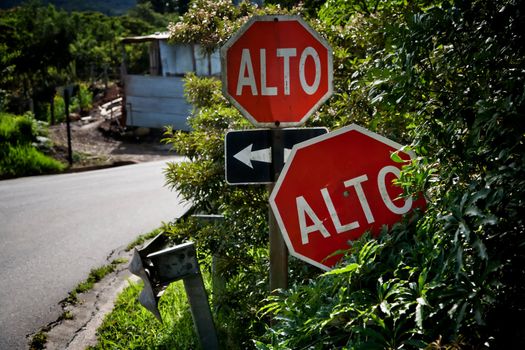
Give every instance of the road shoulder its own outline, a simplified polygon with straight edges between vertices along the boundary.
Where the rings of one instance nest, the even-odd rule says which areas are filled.
[[[102,323],[105,315],[112,311],[116,299],[123,289],[128,286],[130,281],[134,281],[138,279],[127,271],[128,263],[124,263],[119,265],[115,271],[106,276],[100,281],[96,283],[90,291],[78,295],[79,301],[76,305],[64,305],[62,310],[72,316],[71,320],[62,318],[51,323],[42,329],[47,335],[46,349],[67,350],[84,350],[89,346],[93,346],[97,344],[97,337],[96,332]],[[118,257],[112,256],[111,259],[120,258],[131,259],[132,252],[121,252]],[[29,335],[30,340],[33,335]]]

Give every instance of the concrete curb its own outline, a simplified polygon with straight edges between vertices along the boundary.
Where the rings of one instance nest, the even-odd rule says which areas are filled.
[[[108,275],[94,285],[93,289],[87,292],[78,295],[79,301],[76,305],[67,305],[63,307],[64,311],[73,316],[72,319],[60,319],[44,327],[43,330],[47,335],[47,341],[44,349],[69,350],[83,350],[90,346],[95,346],[97,343],[97,337],[96,332],[102,323],[106,314],[112,311],[117,297],[131,281],[135,282],[139,279],[130,273],[127,269],[129,263],[119,264],[118,270]],[[124,252],[117,256],[131,260],[132,252]]]

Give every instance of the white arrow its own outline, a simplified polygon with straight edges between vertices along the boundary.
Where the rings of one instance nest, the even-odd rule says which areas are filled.
[[[253,169],[252,161],[257,161],[267,163],[271,163],[271,147],[269,148],[253,151],[252,152],[252,148],[253,144],[251,144],[233,156],[237,159],[248,166]]]

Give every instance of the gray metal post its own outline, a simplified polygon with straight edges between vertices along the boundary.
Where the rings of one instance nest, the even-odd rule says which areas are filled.
[[[160,291],[160,287],[169,285],[172,282],[182,279],[184,284],[190,307],[194,324],[200,340],[203,349],[209,350],[214,350],[219,348],[216,332],[209,304],[198,262],[195,247],[193,242],[188,242],[183,244],[147,254],[147,258],[151,261],[150,273],[152,274],[151,278],[157,280],[158,286],[152,287]],[[156,293],[159,298],[160,293]]]
[[[272,210],[269,207],[269,233],[270,255],[270,290],[273,291],[277,289],[288,289],[288,251],[284,241]],[[272,162],[274,178],[273,182],[267,186],[269,193],[271,193],[280,174],[284,165],[284,147],[283,142],[282,129],[276,128],[278,129],[272,129]]]
[[[201,273],[193,275],[183,278],[184,285],[190,306],[193,320],[203,349],[210,350],[219,349],[219,346],[211,312],[208,301]]]

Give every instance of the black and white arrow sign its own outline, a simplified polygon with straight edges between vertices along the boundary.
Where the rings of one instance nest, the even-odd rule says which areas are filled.
[[[294,145],[320,135],[324,134],[328,132],[326,128],[286,128],[277,131],[273,129],[254,129],[239,131],[232,131],[227,133],[225,138],[226,180],[229,184],[235,185],[242,184],[257,184],[270,183],[275,181],[274,166],[274,161],[286,161]],[[277,142],[275,138],[277,134],[279,139]],[[282,152],[277,155],[276,152]]]

